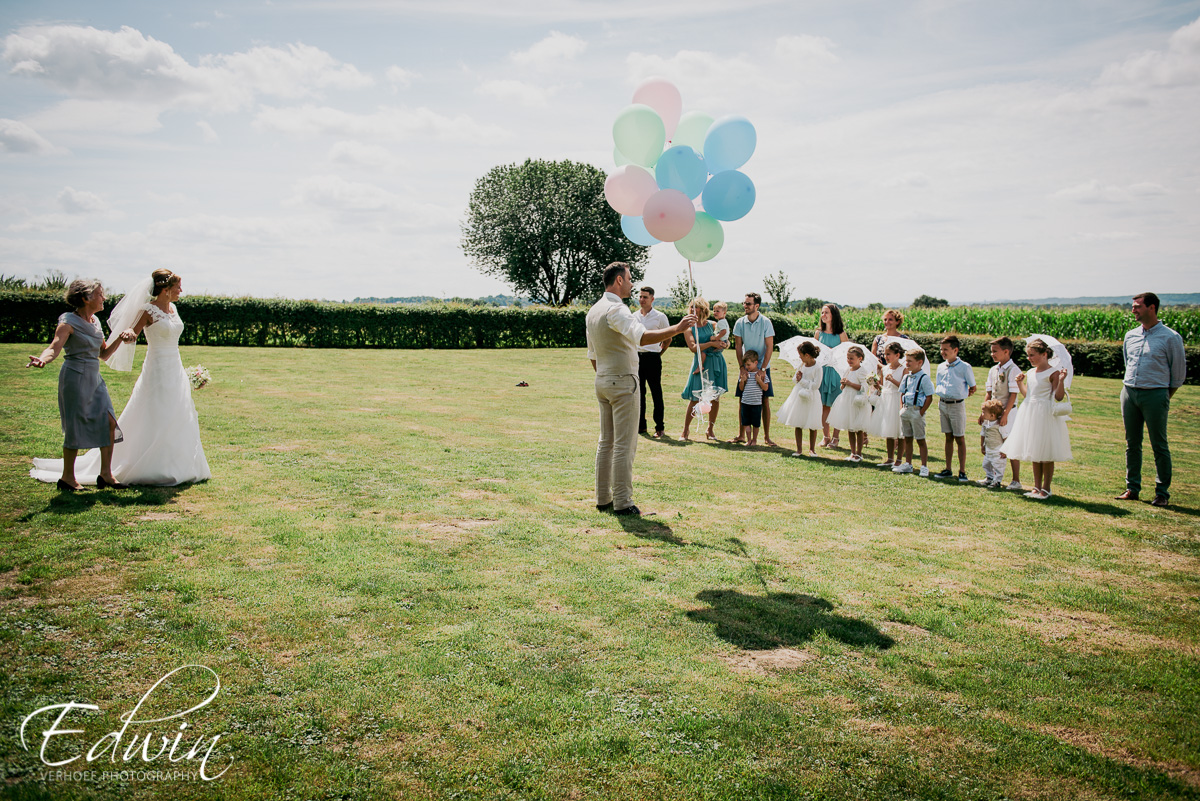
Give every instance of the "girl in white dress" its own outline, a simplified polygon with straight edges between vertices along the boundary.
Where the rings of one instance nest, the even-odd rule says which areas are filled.
[[[775,415],[778,423],[795,427],[796,449],[791,455],[797,458],[806,454],[803,442],[803,430],[808,429],[809,436],[808,456],[815,457],[816,434],[822,427],[822,408],[819,388],[823,378],[823,368],[817,366],[818,348],[811,342],[802,342],[797,349],[802,365],[795,373],[793,390]]]
[[[851,453],[845,460],[860,463],[864,436],[870,420],[871,410],[866,391],[866,379],[870,373],[862,364],[865,354],[861,347],[854,346],[849,348],[846,354],[848,368],[841,378],[840,383],[841,391],[831,407],[827,420],[828,425],[833,429],[843,429],[849,432]]]
[[[148,347],[142,372],[117,423],[125,438],[112,451],[112,473],[124,484],[169,486],[207,480],[211,475],[200,439],[197,413],[191,396],[192,388],[181,361],[178,346],[183,324],[173,303],[181,295],[181,278],[169,270],[156,270],[150,277],[128,293],[109,318],[113,331],[110,341],[125,337],[128,341],[109,357],[108,366],[120,370],[131,370],[136,336],[144,330]],[[100,471],[99,454],[93,450],[77,459],[76,472],[91,479]],[[30,474],[43,481],[62,469],[59,460],[35,460],[35,468]]]
[[[882,382],[881,394],[870,418],[868,432],[873,435],[885,438],[887,442],[887,459],[878,466],[882,468],[889,468],[903,464],[903,457],[899,450],[901,401],[899,387],[905,368],[902,362],[904,350],[898,342],[892,342],[882,350],[887,363],[882,366],[881,378]]]
[[[1004,454],[1007,458],[1033,462],[1034,489],[1024,495],[1032,499],[1045,499],[1051,495],[1050,487],[1056,462],[1072,460],[1070,440],[1065,418],[1055,414],[1055,401],[1061,401],[1065,395],[1066,368],[1054,369],[1049,363],[1052,351],[1046,343],[1038,339],[1031,339],[1026,346],[1026,352],[1033,367],[1027,373],[1017,376],[1018,390],[1024,399],[1009,437],[1004,443]]]

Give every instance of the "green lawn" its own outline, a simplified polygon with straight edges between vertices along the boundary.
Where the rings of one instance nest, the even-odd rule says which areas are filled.
[[[40,345],[0,347],[0,657],[3,661],[0,761],[5,796],[21,798],[885,798],[1200,798],[1200,386],[1183,387],[1172,406],[1173,509],[1112,501],[1124,482],[1118,381],[1080,377],[1073,388],[1075,462],[1059,465],[1051,501],[903,476],[838,461],[787,459],[788,450],[640,439],[634,499],[650,517],[632,521],[594,512],[592,492],[596,410],[584,351],[339,351],[184,348],[185,364],[205,363],[216,382],[195,395],[213,480],[193,487],[62,494],[27,477],[29,456],[59,453],[55,370],[23,370],[24,357]],[[59,738],[48,753],[62,759],[87,751],[164,674],[184,664],[203,664],[219,674],[223,692],[189,720],[181,749],[220,734],[208,772],[233,765],[216,781],[45,781],[37,754],[46,715],[29,724],[30,752],[19,747],[20,721],[39,707],[69,701],[97,704],[101,712],[66,719],[86,734]],[[164,716],[202,701],[213,685],[193,670],[155,696]],[[673,348],[667,358],[670,436],[681,429],[686,354]],[[73,769],[196,770],[198,761],[113,764],[107,757]],[[134,374],[105,373],[118,410],[133,388]],[[733,435],[736,407],[727,402],[717,433]],[[179,720],[136,729],[175,737]],[[971,439],[969,474],[981,478],[977,440]]]

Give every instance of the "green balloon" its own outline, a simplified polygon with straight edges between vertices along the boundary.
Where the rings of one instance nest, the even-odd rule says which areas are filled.
[[[694,225],[690,232],[675,243],[677,251],[683,256],[693,262],[704,262],[712,259],[720,252],[724,240],[723,227],[719,221],[705,212],[697,212]]]
[[[705,137],[714,120],[711,116],[697,111],[692,111],[682,116],[671,141],[673,146],[685,145],[691,147],[696,153],[702,153]]]
[[[654,166],[662,152],[666,139],[664,123],[657,113],[648,106],[634,103],[622,110],[618,115],[613,126],[613,136],[616,147],[630,162],[648,168]]]
[[[629,159],[623,155],[621,151],[617,148],[614,148],[613,155],[615,163],[618,167],[627,165],[631,163]]]

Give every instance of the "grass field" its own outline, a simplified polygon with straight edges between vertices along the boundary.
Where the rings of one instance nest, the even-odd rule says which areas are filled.
[[[1015,494],[901,476],[835,461],[786,459],[786,450],[640,440],[635,501],[653,516],[631,521],[595,512],[591,493],[596,420],[591,371],[581,351],[339,351],[184,348],[184,363],[209,366],[216,383],[195,395],[213,479],[199,486],[64,494],[27,478],[28,457],[59,452],[55,370],[22,370],[30,345],[0,347],[0,685],[0,788],[13,798],[1023,799],[1200,798],[1200,387],[1185,386],[1172,403],[1173,509],[1112,501],[1124,482],[1117,381],[1079,377],[1073,390],[1075,462],[1059,465],[1053,499],[1038,504]],[[86,733],[58,738],[48,752],[62,759],[85,752],[163,675],[184,664],[203,664],[219,674],[223,692],[189,721],[182,747],[221,734],[207,772],[229,769],[216,781],[46,781],[37,753],[46,716],[30,724],[31,751],[20,748],[19,724],[39,707],[74,700],[101,708],[66,720]],[[163,716],[197,704],[213,686],[193,669],[154,696]],[[196,770],[198,761],[113,764],[107,755],[84,769]],[[118,410],[129,396],[135,374],[105,373]],[[683,385],[686,354],[674,348],[665,360],[668,387]],[[668,434],[680,430],[684,403],[670,390]],[[717,432],[732,435],[735,409],[727,403]],[[137,729],[175,737],[179,720]],[[981,476],[977,446],[968,463],[973,479]]]

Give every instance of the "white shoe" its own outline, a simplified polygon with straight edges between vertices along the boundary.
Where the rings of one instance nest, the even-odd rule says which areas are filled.
[[[797,451],[798,452],[793,452],[789,455],[792,457],[801,457],[802,455],[801,453]]]
[[[990,487],[994,486],[994,482],[990,479],[984,478],[974,482],[983,487]]]
[[[817,458],[819,455],[814,451],[810,450],[807,455],[809,457]]]
[[[902,464],[892,468],[892,472],[899,474],[908,474],[913,473],[914,469],[912,465],[907,463]]]
[[[862,456],[858,454],[854,454],[853,457],[853,461],[856,463],[860,463],[864,460]]]
[[[1012,490],[1019,491],[1023,489],[1023,487],[1019,481],[1013,480],[1007,487],[1007,489]]]
[[[854,454],[851,454],[844,458],[845,461],[853,462],[857,460]]]
[[[894,462],[889,461],[887,462],[883,462],[876,465],[880,468],[894,468],[895,464]]]
[[[927,466],[921,466],[919,473],[920,477],[929,478],[929,470]]]
[[[1035,499],[1043,499],[1049,495],[1043,493],[1044,491],[1035,488],[1035,489],[1029,491],[1024,493],[1024,497]]]

